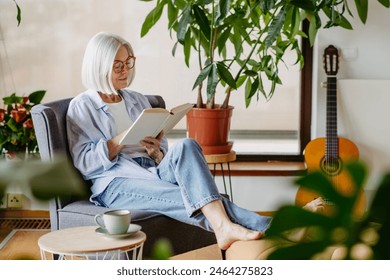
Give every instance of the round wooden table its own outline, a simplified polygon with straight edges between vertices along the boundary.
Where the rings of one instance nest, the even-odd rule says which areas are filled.
[[[57,254],[59,259],[64,260],[77,258],[102,260],[107,259],[129,259],[138,260],[142,259],[142,253],[143,245],[146,239],[146,235],[144,232],[140,231],[124,237],[111,237],[105,234],[94,232],[99,227],[95,226],[83,226],[64,229],[50,232],[39,238],[38,243],[41,253],[41,259],[54,259]]]
[[[236,155],[235,151],[231,151],[231,152],[224,154],[213,154],[205,155],[205,158],[208,164],[213,164],[213,176],[215,179],[216,171],[216,167],[218,163],[220,165],[222,180],[223,178],[224,190],[227,195],[228,194],[227,189],[223,164],[227,165],[228,178],[229,182],[229,189],[230,193],[229,194],[231,201],[233,201],[232,185],[231,181],[230,162],[232,162],[236,160]]]

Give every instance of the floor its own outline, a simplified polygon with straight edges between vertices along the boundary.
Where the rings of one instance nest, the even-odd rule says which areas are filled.
[[[44,234],[48,233],[49,230],[20,229],[19,229],[14,231],[12,237],[6,243],[0,251],[0,260],[6,260],[29,259],[37,260],[41,259],[40,252],[38,244],[38,239]],[[170,258],[170,259],[175,260],[221,260],[221,253],[217,245],[208,246],[200,249],[177,255]]]
[[[38,244],[38,240],[41,236],[50,231],[48,230],[20,229],[22,230],[15,230],[15,232],[8,242],[4,246],[0,251],[0,260],[8,260],[27,259],[40,260],[40,252]]]
[[[174,256],[169,259],[173,260],[222,260],[221,252],[217,244],[216,244],[192,251]]]

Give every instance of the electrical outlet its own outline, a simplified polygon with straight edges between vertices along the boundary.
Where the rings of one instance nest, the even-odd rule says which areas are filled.
[[[9,193],[8,195],[7,202],[7,207],[10,208],[22,208],[23,206],[23,194],[13,194]]]
[[[5,193],[4,192],[2,197],[0,197],[0,209],[7,208],[7,194]]]

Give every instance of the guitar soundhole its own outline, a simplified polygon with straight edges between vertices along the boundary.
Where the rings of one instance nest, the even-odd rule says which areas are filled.
[[[342,160],[341,162],[340,158],[334,159],[336,158],[329,158],[323,157],[321,161],[321,169],[326,175],[331,176],[335,176],[339,174],[342,170]]]

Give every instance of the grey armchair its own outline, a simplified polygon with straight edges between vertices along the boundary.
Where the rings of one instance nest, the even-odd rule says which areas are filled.
[[[160,238],[166,238],[171,242],[173,249],[175,255],[216,243],[215,235],[198,227],[186,224],[156,213],[152,213],[143,211],[132,210],[132,221],[142,226],[142,230],[147,234],[147,240],[144,246],[143,258],[151,258],[151,249],[155,242]],[[42,160],[48,161],[52,160],[57,155],[65,155],[70,158],[67,141],[66,124],[66,115],[69,103],[72,99],[70,98],[60,100],[34,106],[31,111],[40,153]],[[72,227],[94,225],[94,216],[107,210],[107,208],[97,206],[91,203],[87,198],[84,200],[57,198],[50,201],[49,211],[52,231]],[[165,108],[165,102],[161,96],[150,96],[148,98],[153,107],[161,107]],[[85,182],[85,187],[89,191],[90,182]]]

